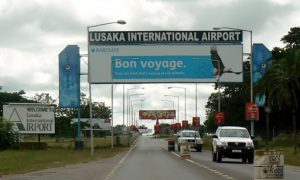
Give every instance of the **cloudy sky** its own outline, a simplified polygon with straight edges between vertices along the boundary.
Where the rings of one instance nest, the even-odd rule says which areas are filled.
[[[214,27],[231,27],[249,30],[253,30],[253,43],[264,43],[270,50],[275,46],[284,47],[280,40],[292,27],[300,26],[300,4],[298,0],[84,0],[4,0],[0,0],[0,85],[4,87],[0,91],[14,92],[25,90],[25,96],[30,98],[36,93],[49,92],[54,98],[58,98],[58,53],[69,44],[77,44],[80,48],[80,54],[87,54],[87,26],[121,20],[126,20],[126,25],[113,24],[99,27],[97,30],[115,31],[162,30],[178,31],[183,30],[210,30]],[[134,90],[130,93],[143,93],[143,96],[134,98],[137,102],[141,99],[143,109],[172,109],[172,100],[177,110],[177,98],[168,98],[169,102],[160,100],[166,99],[165,94],[176,95],[180,97],[180,120],[184,115],[184,92],[181,88],[168,90],[168,86],[183,87],[187,90],[187,120],[196,115],[195,108],[196,104],[195,97],[195,84],[147,84],[135,85],[125,84],[124,89],[143,87],[145,89]],[[203,122],[205,118],[205,106],[208,97],[214,90],[212,84],[198,84],[197,99],[197,114]],[[114,114],[115,124],[123,123],[122,117],[123,113],[122,109],[123,85],[114,85]],[[111,106],[110,85],[92,85],[93,100],[103,102],[107,105]],[[81,76],[81,92],[88,94],[88,88],[87,77]],[[244,51],[249,53],[249,33],[244,32]],[[87,58],[82,58],[81,72],[87,72]],[[151,127],[154,123],[139,122]],[[136,109],[141,108],[137,104]]]

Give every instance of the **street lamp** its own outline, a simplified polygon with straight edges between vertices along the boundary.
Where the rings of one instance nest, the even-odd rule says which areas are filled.
[[[134,124],[134,119],[135,121],[134,114],[134,107],[133,109],[134,105],[141,105],[142,107],[142,104],[133,104],[133,102],[138,102],[138,101],[142,102],[145,100],[133,100],[129,103],[131,104],[132,115],[131,119],[132,117],[131,124],[135,125]]]
[[[92,113],[92,104],[91,83],[89,78],[89,103],[90,117],[89,119],[90,123],[90,128],[91,144],[91,156],[94,156],[94,151],[93,140],[93,136]],[[104,23],[95,25],[87,26],[87,34],[88,50],[88,62],[90,61],[89,44],[89,36],[90,28],[102,26],[110,24],[126,24],[126,21],[122,20],[117,20],[119,21]],[[90,77],[90,71],[88,71],[88,77]],[[90,65],[90,63],[87,64]]]
[[[249,32],[250,34],[250,53],[248,53],[248,54],[250,58],[250,101],[252,104],[253,100],[253,74],[252,70],[253,72],[252,66],[253,58],[252,54],[253,54],[252,35],[252,30],[247,30],[238,28],[226,27],[214,27],[213,30],[217,30],[226,29],[242,31]],[[251,123],[251,136],[254,136],[254,120],[252,120]]]
[[[130,119],[129,115],[130,109],[129,94],[131,90],[140,89],[144,89],[144,87],[139,87],[135,88],[131,88],[127,89],[127,126],[129,126],[129,119]],[[123,95],[124,97],[124,94]]]
[[[186,88],[182,87],[168,87],[168,89],[176,88],[180,89],[184,89],[185,93],[185,120],[187,120],[186,113]]]
[[[131,104],[131,99],[130,101],[131,96],[136,96],[143,95],[145,94],[133,94],[129,95],[129,102],[128,100],[129,104],[129,115],[128,124],[129,122],[128,127],[130,123],[130,117],[132,120],[132,116],[131,111],[132,111]],[[131,118],[130,116],[131,113]]]
[[[177,104],[178,106],[177,111],[178,109],[177,115],[178,113],[177,117],[178,119],[177,120],[179,124],[179,118],[180,120],[179,115],[179,110],[180,112],[179,105],[179,96],[169,95],[163,95],[166,97],[177,97],[178,99],[178,103]]]
[[[135,115],[135,111],[134,106],[136,105],[140,105],[141,108],[143,108],[143,104],[141,103],[142,104],[135,103],[137,104],[133,104],[133,102],[138,102],[138,101],[142,102],[145,100],[133,100],[132,102],[131,100],[132,112],[132,116],[133,114],[132,120],[132,124],[133,124],[137,125]]]

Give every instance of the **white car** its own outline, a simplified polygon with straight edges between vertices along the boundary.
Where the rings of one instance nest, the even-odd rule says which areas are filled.
[[[253,137],[250,136],[248,131],[247,129],[243,127],[229,126],[222,126],[224,127],[219,127],[216,131],[215,135],[213,135],[212,150],[212,157],[213,161],[221,162],[223,157],[230,158],[241,158],[242,162],[246,163],[248,159],[248,163],[253,163],[254,157],[254,150]]]
[[[198,131],[190,130],[182,130],[179,135],[178,138],[178,143],[177,141],[178,147],[178,151],[180,151],[180,145],[183,144],[189,144],[191,148],[193,148],[197,150],[198,152],[202,152],[202,150],[203,140],[202,140]]]

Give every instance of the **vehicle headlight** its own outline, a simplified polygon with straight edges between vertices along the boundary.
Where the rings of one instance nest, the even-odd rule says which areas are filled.
[[[220,141],[216,144],[219,146],[227,146],[227,142],[223,141]]]
[[[249,147],[253,147],[254,145],[252,141],[248,142],[246,142],[246,146]]]

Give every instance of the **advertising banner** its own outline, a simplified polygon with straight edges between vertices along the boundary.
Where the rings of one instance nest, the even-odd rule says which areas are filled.
[[[139,113],[139,119],[147,119],[151,120],[164,119],[175,119],[176,117],[176,110],[140,110]]]
[[[223,112],[215,112],[214,115],[214,121],[216,125],[223,125],[225,122],[225,113]]]
[[[252,102],[253,103],[249,102],[247,103],[246,104],[246,120],[259,120],[259,108],[257,104]]]
[[[187,120],[183,120],[182,123],[182,128],[186,129],[190,126],[189,125]]]
[[[173,83],[198,82],[217,82],[218,72],[220,72],[220,82],[243,82],[243,71],[241,35],[242,31],[223,31],[213,32],[209,31],[181,32],[158,31],[152,32],[89,32],[89,74],[88,81],[93,84],[102,83],[158,83],[169,82]]]
[[[253,44],[253,81],[254,85],[258,80],[260,80],[262,77],[266,72],[268,68],[272,66],[272,60],[271,62],[272,52],[268,50],[268,49],[265,45],[260,43],[255,43],[257,44]],[[256,96],[255,101],[259,106],[264,106],[265,102],[265,97],[260,97],[262,98],[257,97]]]
[[[80,62],[79,47],[76,45],[68,45],[59,55],[59,106],[62,108],[79,108],[80,106]]]
[[[193,122],[192,123],[194,127],[199,127],[200,125],[200,117],[193,117]]]
[[[54,134],[55,132],[54,106],[42,104],[19,103],[11,103],[8,105],[4,105],[3,108],[3,115],[4,119],[11,121],[14,125],[14,130],[18,131],[21,134]]]

